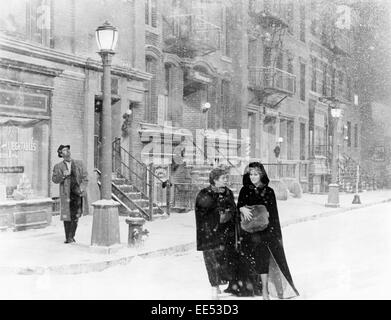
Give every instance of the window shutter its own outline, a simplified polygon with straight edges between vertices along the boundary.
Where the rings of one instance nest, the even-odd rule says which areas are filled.
[[[153,27],[157,27],[157,0],[152,0],[151,7],[151,26]]]
[[[149,22],[149,1],[151,0],[145,0],[145,24],[147,24],[148,26]]]

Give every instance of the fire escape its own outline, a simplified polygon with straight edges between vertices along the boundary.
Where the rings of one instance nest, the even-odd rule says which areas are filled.
[[[198,14],[193,12],[173,15],[163,17],[163,27],[164,51],[168,53],[174,54],[183,59],[185,69],[184,96],[187,96],[201,89],[209,86],[213,84],[213,76],[208,74],[205,70],[195,70],[190,67],[191,63],[187,63],[196,57],[208,55],[220,49],[221,43],[221,28],[207,20],[203,14]]]
[[[163,29],[163,35],[165,46],[164,52],[175,54],[179,57],[184,58],[193,58],[197,56],[205,56],[220,49],[221,28],[206,20],[204,16],[193,14],[179,14],[166,17],[163,17],[164,22]]]
[[[283,39],[289,26],[285,18],[285,12],[279,1],[275,1],[274,6],[266,5],[261,8],[257,8],[258,2],[254,2],[255,5],[251,8],[249,13],[250,19],[250,24],[248,29],[249,37],[262,40],[264,50],[270,50],[270,53],[274,58],[266,64],[265,61],[262,67],[249,65],[249,88],[254,92],[254,98],[251,103],[255,102],[259,105],[262,104],[271,107],[275,107],[287,97],[293,95],[296,90],[296,76],[284,70],[277,64],[278,56],[282,51],[283,45]]]

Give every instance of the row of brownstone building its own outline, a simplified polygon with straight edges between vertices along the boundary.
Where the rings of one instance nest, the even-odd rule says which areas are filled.
[[[333,1],[245,0],[236,1],[184,0],[22,0],[1,4],[0,23],[0,115],[1,149],[0,168],[2,201],[11,207],[15,194],[21,195],[17,206],[23,206],[24,199],[57,197],[58,189],[50,181],[51,168],[58,160],[56,149],[59,144],[70,144],[73,157],[84,160],[90,174],[90,201],[100,198],[95,169],[99,164],[99,149],[102,94],[102,66],[95,42],[95,29],[107,19],[119,29],[119,39],[112,70],[112,135],[115,139],[114,168],[124,175],[132,175],[139,190],[151,176],[144,167],[146,156],[152,152],[157,158],[177,160],[159,166],[177,187],[172,190],[173,201],[189,184],[197,182],[204,167],[184,157],[183,142],[189,135],[194,137],[193,152],[205,154],[205,142],[196,142],[196,130],[210,129],[213,137],[224,137],[237,151],[229,162],[238,161],[245,152],[241,148],[244,138],[239,129],[249,129],[249,156],[265,163],[273,179],[287,178],[298,182],[304,191],[319,193],[327,190],[330,174],[330,157],[332,141],[331,101],[337,101],[344,112],[338,127],[338,155],[359,162],[360,138],[359,94],[356,90],[350,58],[355,30],[355,13],[351,8]],[[170,148],[147,149],[155,137],[163,146],[166,129],[170,131]],[[226,159],[223,148],[213,158],[205,156],[208,165],[216,165]],[[238,129],[238,135],[225,135],[231,129]],[[6,225],[10,217],[4,216],[0,225]]]

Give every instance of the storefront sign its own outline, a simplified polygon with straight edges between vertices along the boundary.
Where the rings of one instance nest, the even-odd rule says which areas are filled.
[[[27,86],[22,87],[17,85],[9,84],[0,82],[0,109],[11,112],[15,112],[30,113],[46,115],[48,114],[48,103],[49,99],[48,92],[34,88],[31,88]]]
[[[30,141],[22,141],[24,142],[18,141],[13,141],[7,142],[3,145],[0,147],[5,148],[9,151],[37,151],[37,144],[32,137]]]
[[[0,173],[24,173],[24,166],[11,166],[9,167],[0,167]]]

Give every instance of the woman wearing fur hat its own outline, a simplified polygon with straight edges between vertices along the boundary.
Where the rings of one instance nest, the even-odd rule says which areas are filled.
[[[227,171],[222,168],[215,168],[210,173],[209,178],[210,186],[201,190],[196,197],[195,209],[197,236],[197,250],[203,251],[203,254],[209,281],[212,287],[212,299],[218,299],[218,294],[221,293],[219,286],[231,280],[234,272],[236,259],[235,252],[235,220],[237,220],[237,210],[232,191],[227,188]]]

